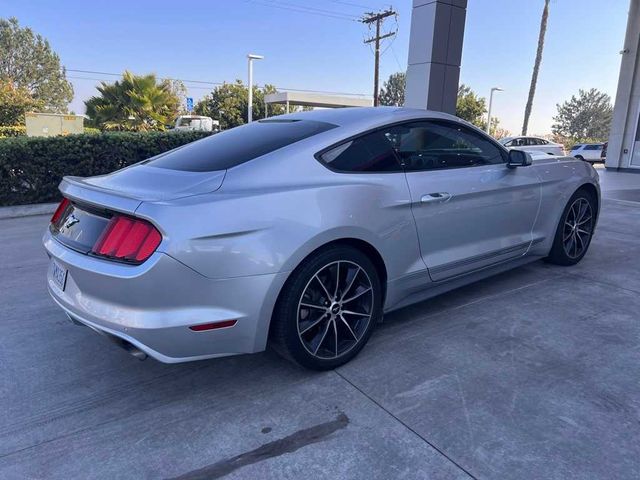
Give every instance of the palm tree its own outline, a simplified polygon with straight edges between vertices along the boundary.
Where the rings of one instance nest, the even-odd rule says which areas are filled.
[[[160,130],[167,124],[174,119],[178,112],[180,105],[180,101],[178,97],[172,90],[170,82],[164,81],[158,83],[154,74],[137,76],[125,70],[121,81],[117,81],[112,84],[102,83],[97,89],[101,95],[92,97],[85,102],[87,114],[96,125],[105,130],[120,130],[137,131]]]
[[[529,120],[531,113],[533,100],[535,93],[537,81],[540,65],[541,63],[548,17],[550,0],[545,0],[545,3],[542,15],[539,34],[537,51],[532,75],[528,98],[525,110],[524,120],[522,130],[522,136],[527,134]]]

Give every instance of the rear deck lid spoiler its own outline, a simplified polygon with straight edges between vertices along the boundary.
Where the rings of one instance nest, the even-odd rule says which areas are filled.
[[[85,178],[79,177],[64,177],[59,187],[64,196],[74,200],[133,214],[142,202],[162,202],[195,195],[213,192],[220,188],[227,170],[208,172],[192,172],[167,169],[138,164],[106,175]]]
[[[106,208],[133,215],[142,202],[141,200],[122,196],[114,192],[91,185],[87,184],[82,177],[64,177],[59,186],[59,189],[65,198],[69,198],[70,200],[92,205],[99,208]]]

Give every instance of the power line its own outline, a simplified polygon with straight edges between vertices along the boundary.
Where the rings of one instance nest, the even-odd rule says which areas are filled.
[[[323,9],[315,7],[311,7],[306,5],[302,5],[281,0],[271,0],[267,3],[271,3],[293,7],[299,9],[306,10],[310,12],[325,13],[323,14],[343,16],[347,18],[355,20],[359,19],[359,17],[355,15],[344,12],[340,12],[331,10]],[[267,1],[265,0],[261,0],[262,2]]]
[[[301,89],[281,87],[276,87],[276,89],[282,91],[318,93],[353,96],[368,96],[367,94],[361,93],[330,91],[306,89]],[[156,77],[160,80],[179,81],[186,83],[192,83],[203,84],[213,86],[220,86],[224,84],[224,82],[218,82],[198,80],[191,80],[168,77]],[[67,72],[120,77],[123,75],[119,73],[87,70],[76,69],[66,69]],[[104,81],[104,78],[82,77],[69,76],[66,78],[85,80]],[[192,88],[209,89],[209,87],[201,87],[188,85],[188,88]],[[265,86],[256,85],[261,89]]]
[[[324,13],[319,11],[311,10],[307,7],[303,6],[290,6],[273,3],[264,1],[254,0],[244,0],[247,2],[262,6],[282,9],[299,13],[304,13],[319,16],[355,22],[358,21],[357,17],[339,12]]]
[[[399,60],[394,48],[393,47],[393,42],[390,46],[391,51],[394,58],[398,66],[400,71],[405,70],[407,69],[405,68],[404,68]]]
[[[374,7],[369,6],[341,0],[327,0],[333,3],[340,4],[348,6],[351,6],[364,9],[371,9]]]

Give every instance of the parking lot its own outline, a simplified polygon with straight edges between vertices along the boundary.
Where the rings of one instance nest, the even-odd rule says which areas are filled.
[[[371,479],[426,478],[564,479],[569,478],[640,478],[640,202],[640,175],[602,172],[605,197],[598,229],[586,258],[576,267],[564,268],[538,262],[388,315],[362,353],[351,363],[333,372],[315,373],[295,367],[270,352],[180,365],[164,365],[149,359],[142,363],[86,328],[74,326],[48,296],[45,284],[47,259],[39,239],[48,222],[47,215],[0,220],[0,478],[117,478],[186,479],[241,478],[266,479],[297,478]]]

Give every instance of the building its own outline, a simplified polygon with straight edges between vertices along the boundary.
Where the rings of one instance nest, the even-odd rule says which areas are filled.
[[[606,168],[634,171],[640,172],[640,132],[639,128],[640,106],[640,0],[630,0],[624,45],[621,52],[622,58],[607,153]]]

